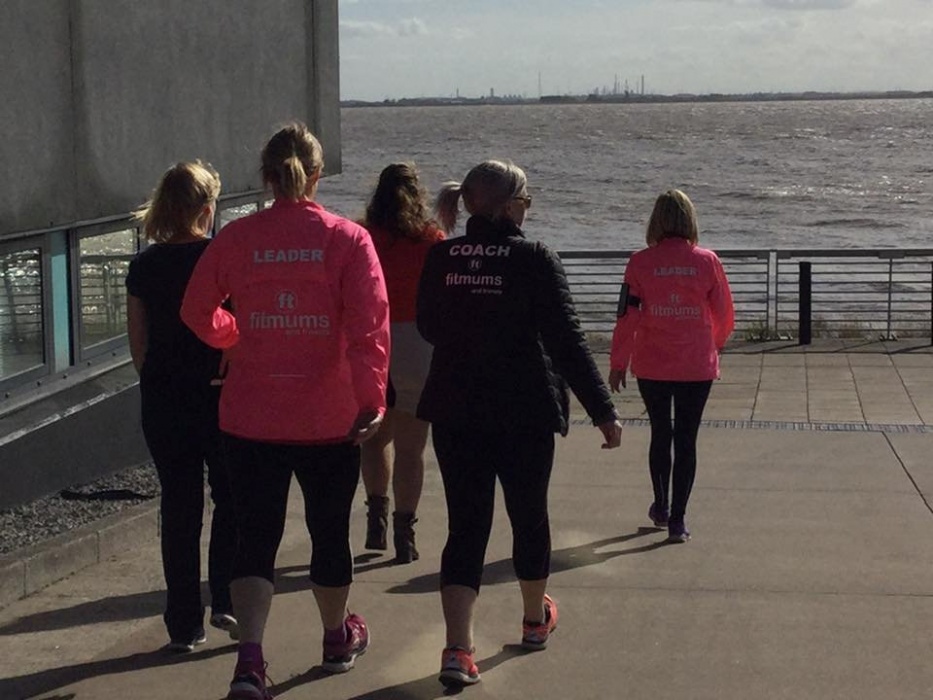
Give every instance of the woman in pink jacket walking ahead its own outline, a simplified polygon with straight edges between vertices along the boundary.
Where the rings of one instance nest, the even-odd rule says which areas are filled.
[[[713,380],[719,378],[719,353],[734,329],[734,308],[729,284],[719,258],[712,251],[699,247],[697,217],[691,200],[681,190],[670,190],[658,196],[647,229],[647,248],[633,254],[627,265],[620,295],[611,353],[609,383],[614,392],[625,386],[627,370],[635,376],[651,423],[649,463],[654,499],[647,514],[656,527],[668,527],[670,542],[685,542],[691,537],[684,518],[696,471],[696,440],[703,412]]]
[[[360,472],[360,443],[376,433],[384,413],[389,348],[388,301],[380,264],[369,234],[361,226],[330,213],[313,201],[323,165],[321,145],[303,124],[292,124],[275,133],[262,152],[262,176],[276,197],[271,207],[226,225],[199,259],[186,291],[180,317],[206,344],[226,350],[230,368],[221,394],[219,416],[233,494],[239,541],[230,588],[241,634],[237,662],[228,700],[270,700],[261,645],[273,595],[275,556],[284,531],[289,487],[294,474],[304,497],[305,518],[312,545],[309,575],[323,627],[323,670],[338,673],[348,671],[367,648],[370,634],[362,617],[346,610],[352,575],[348,520]],[[229,298],[233,313],[221,305]]]

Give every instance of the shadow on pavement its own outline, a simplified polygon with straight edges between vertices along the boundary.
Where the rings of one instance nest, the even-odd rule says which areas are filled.
[[[76,605],[20,617],[0,627],[0,636],[10,636],[18,634],[74,628],[90,624],[108,623],[162,616],[165,603],[165,589],[118,596],[80,603]],[[290,593],[309,589],[308,566],[279,567],[276,571],[276,594]],[[206,582],[202,584],[202,598],[207,604],[210,600],[209,589]],[[6,700],[6,696],[0,695],[0,700]]]
[[[150,591],[86,602],[73,606],[26,616],[0,627],[0,635],[12,635],[73,628],[93,623],[117,622],[162,615],[165,596],[165,591]],[[619,556],[648,552],[666,545],[664,541],[653,542],[639,547],[606,551],[596,551],[605,547],[620,544],[662,531],[655,528],[641,527],[634,533],[604,539],[581,545],[552,551],[551,574],[601,563]],[[289,566],[276,569],[276,594],[285,594],[310,589],[307,566]],[[439,591],[439,574],[435,572],[416,577],[405,583],[390,587],[387,592],[397,594],[412,594],[433,593]],[[516,580],[510,558],[488,563],[484,569],[483,586],[507,583]],[[370,563],[372,555],[359,555],[355,573],[399,565],[392,559]],[[210,599],[206,588],[203,594],[205,602]]]
[[[149,592],[126,595],[86,602],[70,607],[53,610],[26,616],[0,627],[0,635],[11,635],[34,632],[73,628],[91,624],[124,621],[162,615],[165,597],[165,591],[151,591]]]
[[[87,679],[110,675],[127,673],[148,668],[198,662],[208,658],[231,653],[234,649],[233,644],[182,655],[172,654],[162,650],[133,654],[119,658],[102,660],[41,671],[35,673],[0,680],[0,699],[28,698],[72,685]],[[76,694],[58,695],[44,700],[71,700]]]
[[[431,700],[435,698],[460,694],[463,688],[454,688],[446,689],[441,686],[436,673],[429,676],[354,696],[347,700]],[[510,644],[503,647],[501,651],[494,655],[485,659],[477,660],[481,674],[490,671],[501,664],[513,658],[529,653],[516,644]]]
[[[636,532],[603,539],[584,544],[552,551],[550,571],[552,575],[562,572],[602,563],[615,557],[648,552],[666,546],[666,539],[649,543],[638,547],[606,551],[596,551],[608,546],[622,544],[641,537],[666,531],[651,527],[640,527]],[[413,578],[407,582],[389,588],[386,592],[396,594],[412,594],[433,593],[439,591],[439,573],[432,573]],[[511,558],[487,563],[483,572],[482,586],[486,586],[512,582],[516,581]]]

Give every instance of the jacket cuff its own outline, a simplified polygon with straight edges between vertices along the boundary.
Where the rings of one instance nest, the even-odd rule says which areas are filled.
[[[592,417],[592,422],[595,427],[615,420],[619,420],[619,416],[614,407],[604,412],[595,417]]]

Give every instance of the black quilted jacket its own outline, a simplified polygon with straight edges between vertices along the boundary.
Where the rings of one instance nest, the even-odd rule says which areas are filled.
[[[417,304],[417,325],[422,336],[434,346],[431,368],[417,411],[419,417],[434,423],[449,424],[486,431],[517,430],[545,430],[566,434],[568,427],[568,383],[596,425],[616,416],[607,388],[593,360],[579,322],[560,259],[543,244],[526,240],[520,228],[508,221],[494,222],[476,215],[468,220],[465,236],[440,242],[431,248],[421,275]]]

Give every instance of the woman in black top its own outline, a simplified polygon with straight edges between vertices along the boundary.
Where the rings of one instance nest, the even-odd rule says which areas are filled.
[[[140,377],[142,428],[161,483],[161,545],[167,596],[164,618],[170,639],[168,650],[185,652],[206,641],[203,622],[204,608],[201,598],[200,541],[204,504],[204,466],[206,462],[211,496],[214,503],[208,564],[211,599],[211,624],[237,638],[237,629],[228,588],[236,541],[231,492],[220,454],[217,410],[219,397],[218,374],[222,354],[201,342],[181,321],[179,312],[186,285],[195,265],[208,244],[220,183],[217,173],[199,162],[176,164],[164,174],[150,201],[136,213],[145,236],[152,243],[131,262],[126,282],[129,343],[133,361]]]
[[[551,548],[546,495],[554,454],[554,433],[567,434],[569,405],[567,382],[603,435],[605,449],[619,446],[621,430],[608,390],[595,365],[578,320],[563,268],[557,256],[541,243],[526,240],[521,227],[531,203],[525,173],[511,162],[487,161],[471,169],[462,183],[446,183],[438,198],[438,220],[449,232],[455,225],[460,197],[469,215],[465,236],[440,242],[430,250],[420,281],[417,310],[418,330],[434,346],[430,372],[419,403],[418,416],[432,423],[434,446],[445,487],[449,530],[441,565],[441,595],[447,629],[440,679],[446,686],[476,683],[480,675],[473,659],[473,612],[481,581],[485,551],[491,529],[496,479],[501,483],[513,534],[513,562],[523,597],[523,648],[543,650],[557,623],[557,605],[546,593]]]

